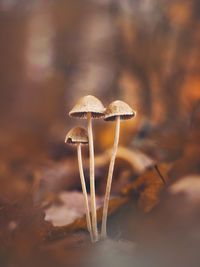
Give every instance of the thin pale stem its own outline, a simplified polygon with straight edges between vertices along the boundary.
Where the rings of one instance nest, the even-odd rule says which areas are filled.
[[[81,145],[82,144],[78,143],[77,146],[78,164],[80,176],[81,183],[84,200],[84,203],[85,207],[86,217],[87,227],[90,234],[91,240],[93,243],[93,236],[91,222],[90,214],[89,210],[88,199],[87,192],[86,188],[84,175],[82,162]]]
[[[110,163],[109,168],[107,182],[105,196],[104,201],[103,214],[102,219],[101,238],[103,238],[103,239],[107,237],[107,218],[109,202],[111,188],[113,173],[115,161],[116,156],[118,147],[119,140],[120,126],[120,116],[117,116],[116,119],[115,139],[114,141],[112,154]]]
[[[97,222],[96,207],[95,188],[95,182],[94,163],[94,152],[93,137],[92,126],[92,122],[91,113],[88,113],[87,117],[88,119],[88,133],[89,145],[90,163],[90,187],[91,205],[92,224],[92,225],[94,241],[98,241],[98,235]]]

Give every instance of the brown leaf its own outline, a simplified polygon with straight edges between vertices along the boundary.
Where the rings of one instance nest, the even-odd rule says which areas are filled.
[[[58,198],[59,199],[61,203],[59,205],[53,203],[49,208],[48,206],[45,210],[45,220],[50,222],[55,226],[64,226],[72,223],[77,219],[81,218],[85,216],[85,211],[83,194],[81,192],[75,191],[63,191],[59,193]],[[103,205],[103,198],[101,197],[96,197],[96,202],[97,208],[98,208]],[[88,195],[89,207],[90,205],[90,198]]]
[[[138,198],[137,202],[139,207],[140,208],[146,212],[150,211],[153,207],[159,203],[159,195],[161,191],[164,187],[165,186],[160,176],[160,174],[162,175],[165,180],[166,184],[168,180],[168,174],[167,176],[169,165],[164,163],[160,163],[159,165],[158,163],[158,169],[160,173],[153,167],[140,176],[134,181],[130,184],[123,188],[122,193],[125,195],[133,195],[137,196],[138,194]]]
[[[55,240],[66,237],[66,236],[75,231],[83,230],[87,230],[86,218],[84,217],[83,216],[84,212],[82,210],[78,216],[78,212],[75,214],[71,214],[71,220],[72,222],[66,225],[62,226],[53,226],[53,224],[51,228],[48,232],[46,236],[46,240]],[[123,198],[119,198],[111,199],[109,203],[109,207],[108,214],[109,215],[113,213],[120,207],[127,202],[128,198],[124,197]],[[102,206],[97,210],[97,218],[98,222],[100,222],[102,218],[102,214],[103,208]],[[101,206],[102,204],[103,204],[102,199],[100,199]],[[88,236],[89,238],[89,233]]]

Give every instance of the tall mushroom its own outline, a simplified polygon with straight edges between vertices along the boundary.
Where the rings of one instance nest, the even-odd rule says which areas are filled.
[[[77,149],[78,163],[79,170],[81,183],[83,193],[84,201],[86,216],[87,227],[90,234],[91,240],[93,243],[93,235],[92,231],[90,214],[89,209],[87,193],[85,182],[84,174],[83,169],[82,163],[81,144],[88,144],[88,137],[87,132],[84,128],[80,127],[76,127],[72,129],[71,129],[66,136],[65,141],[65,143],[74,144],[72,145],[77,145]]]
[[[136,113],[129,105],[122,101],[117,100],[117,101],[112,102],[107,108],[105,112],[105,115],[104,120],[107,121],[116,121],[115,137],[114,141],[112,154],[110,163],[109,168],[107,181],[106,190],[105,194],[103,211],[102,222],[101,234],[101,238],[106,238],[107,236],[107,228],[106,230],[107,219],[108,207],[109,203],[110,193],[112,181],[114,166],[118,146],[120,130],[120,120],[127,120],[133,118],[136,114]]]
[[[100,100],[99,101],[96,97],[89,95],[80,99],[77,103],[69,113],[71,117],[87,119],[88,123],[88,133],[89,143],[90,165],[90,187],[91,203],[92,225],[94,240],[95,241],[99,240],[98,239],[97,220],[96,209],[95,188],[95,183],[94,162],[94,148],[93,141],[92,122],[92,118],[100,118],[104,117],[104,111],[105,109],[103,105]]]

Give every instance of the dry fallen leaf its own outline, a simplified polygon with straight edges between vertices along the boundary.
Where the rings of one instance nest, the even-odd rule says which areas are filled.
[[[63,191],[59,193],[58,198],[59,199],[61,203],[56,205],[57,204],[53,204],[45,209],[45,220],[50,222],[55,226],[62,226],[67,225],[73,223],[76,219],[81,218],[85,216],[85,211],[83,194],[81,192],[75,191]],[[96,203],[97,209],[101,206],[103,205],[103,198],[101,197],[96,197]],[[91,205],[90,202],[90,198],[88,195],[89,206]]]
[[[161,163],[157,165],[160,173],[153,167],[149,169],[136,179],[136,180],[124,187],[122,191],[123,195],[133,196],[138,196],[137,203],[138,203],[138,207],[145,211],[146,212],[150,211],[153,207],[159,203],[159,195],[161,191],[165,186],[165,185],[162,180],[160,174],[161,174],[163,178],[164,178],[166,183],[168,182],[168,175],[167,175],[169,167],[169,164]]]
[[[64,237],[68,235],[74,231],[83,230],[87,230],[87,226],[86,222],[85,213],[83,202],[83,198],[82,193],[78,192],[62,192],[60,196],[61,204],[57,205],[53,204],[45,210],[45,220],[51,222],[52,225],[47,234],[46,239],[49,240],[56,240]],[[112,197],[109,203],[108,215],[112,214],[121,207],[121,206],[127,202],[128,198],[124,197],[120,197],[116,198]],[[99,223],[102,219],[103,203],[103,197],[97,197],[97,219]]]

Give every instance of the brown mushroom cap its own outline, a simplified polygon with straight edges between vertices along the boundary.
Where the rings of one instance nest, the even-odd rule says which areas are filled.
[[[104,117],[104,113],[105,109],[101,101],[95,97],[90,95],[82,97],[72,109],[69,113],[69,116],[72,117],[87,119],[87,113],[90,112],[91,112],[93,118],[100,118]]]
[[[107,121],[114,121],[116,118],[116,116],[120,116],[120,120],[127,120],[132,118],[135,117],[136,113],[129,105],[122,101],[117,100],[117,101],[112,102],[107,108],[104,113],[105,115],[104,120]]]
[[[66,136],[65,141],[65,143],[74,144],[80,143],[83,144],[88,144],[88,135],[86,129],[85,129],[81,127],[75,127],[70,130]]]

